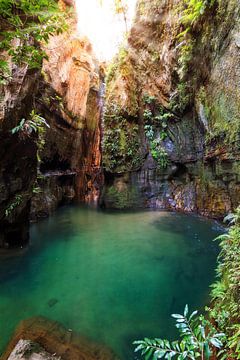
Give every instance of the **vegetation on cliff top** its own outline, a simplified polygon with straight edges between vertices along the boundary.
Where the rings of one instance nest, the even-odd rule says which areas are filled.
[[[59,10],[57,2],[53,0],[24,0],[20,1],[16,0],[0,0],[0,49],[1,53],[0,58],[0,79],[1,83],[5,83],[11,78],[10,65],[10,60],[14,63],[20,65],[26,64],[31,68],[40,68],[42,63],[43,58],[46,58],[46,54],[43,49],[40,48],[39,43],[48,41],[49,37],[54,34],[62,32],[66,28],[65,15]]]

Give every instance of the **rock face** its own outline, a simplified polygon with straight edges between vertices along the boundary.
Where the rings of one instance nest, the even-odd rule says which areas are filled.
[[[2,85],[0,88],[1,95],[0,108],[0,154],[1,158],[0,165],[0,247],[9,247],[22,245],[28,241],[30,201],[34,184],[37,176],[37,148],[35,140],[35,136],[21,140],[17,134],[12,135],[11,130],[18,125],[22,118],[27,118],[32,107],[33,99],[38,89],[39,71],[31,71],[28,66],[20,67],[12,65],[11,69],[12,75],[12,79],[7,86]]]
[[[41,159],[39,183],[42,190],[32,200],[32,218],[42,217],[44,213],[48,215],[60,204],[74,199],[86,202],[97,202],[99,194],[99,189],[102,182],[100,144],[101,86],[101,70],[93,55],[91,47],[87,39],[81,38],[75,33],[71,32],[52,38],[48,45],[47,52],[49,60],[45,62],[43,67],[44,79],[39,98],[38,109],[50,126],[45,135],[45,145],[40,155]],[[45,208],[39,204],[46,204]]]
[[[27,360],[25,359],[32,360],[60,360],[60,358],[49,354],[36,343],[32,342],[28,340],[20,340],[15,347],[13,351],[9,357],[8,360]]]
[[[205,9],[204,14],[198,16],[193,25],[185,24],[183,16],[187,14],[179,6],[179,1],[161,1],[159,5],[154,1],[138,1],[137,16],[125,49],[121,49],[107,76],[106,102],[104,119],[103,160],[106,181],[101,200],[102,206],[119,208],[138,207],[170,208],[189,212],[194,211],[207,216],[220,218],[239,204],[240,176],[240,151],[239,147],[240,117],[239,99],[240,95],[240,70],[239,25],[240,4],[237,0],[228,1],[222,0]]]
[[[0,128],[0,153],[1,157],[0,168],[0,247],[7,247],[23,246],[28,240],[29,219],[35,220],[49,215],[61,204],[76,200],[90,202],[97,202],[102,181],[100,145],[101,86],[102,71],[94,57],[91,46],[87,40],[76,35],[73,19],[68,32],[52,38],[46,50],[50,60],[44,62],[42,71],[32,71],[27,66],[21,67],[12,64],[12,80],[7,84],[1,86]],[[44,117],[49,126],[40,137],[35,132],[23,139],[18,132],[13,135],[10,131],[17,126],[23,118],[28,120],[33,107],[38,114]]]
[[[126,48],[121,48],[107,75],[104,119],[101,130],[100,120],[101,116],[104,72],[94,57],[91,46],[87,40],[76,35],[74,19],[70,25],[69,32],[53,37],[46,48],[49,58],[44,64],[42,72],[30,70],[27,66],[11,65],[12,80],[6,85],[1,85],[0,120],[0,247],[21,246],[28,241],[29,217],[33,220],[49,215],[61,204],[76,200],[97,203],[103,183],[101,166],[102,154],[105,183],[101,196],[101,206],[118,208],[141,207],[165,208],[197,212],[204,215],[220,218],[240,203],[240,153],[239,148],[240,50],[239,29],[240,1],[214,0],[189,25],[186,19],[186,9],[181,9],[178,0],[163,0],[158,4],[153,0],[139,0],[135,22],[130,34]],[[23,118],[28,119],[33,108],[45,118],[50,127],[46,129],[40,144],[36,134],[23,138],[10,132]],[[72,1],[63,1],[62,6],[68,6]],[[103,136],[101,145],[101,131]]]
[[[51,360],[59,359],[66,360],[117,360],[117,357],[109,349],[105,347],[90,341],[69,329],[70,330],[65,329],[62,325],[57,322],[54,322],[42,317],[36,317],[21,322],[17,328],[15,334],[10,342],[6,351],[1,358],[3,360],[16,360],[24,359],[41,360],[43,357],[17,357],[13,354],[16,353],[16,349],[20,350],[20,356],[28,347],[28,356],[40,356],[49,356],[42,359]],[[29,350],[29,344],[31,345]]]

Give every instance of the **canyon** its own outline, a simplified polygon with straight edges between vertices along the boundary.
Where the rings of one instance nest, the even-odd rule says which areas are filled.
[[[88,39],[77,37],[74,21],[67,33],[52,38],[47,47],[48,60],[44,62],[42,72],[32,71],[25,67],[12,66],[13,78],[7,86],[2,86],[1,117],[1,202],[0,210],[1,246],[14,246],[16,242],[23,245],[28,239],[29,219],[36,220],[52,213],[58,205],[76,200],[97,202],[100,194],[100,204],[105,207],[124,208],[139,207],[166,208],[199,213],[206,216],[221,218],[237,206],[240,192],[238,132],[239,100],[239,4],[235,1],[221,2],[221,9],[216,9],[216,20],[206,13],[193,30],[194,39],[188,64],[181,64],[182,50],[185,45],[180,43],[178,36],[182,29],[176,11],[177,2],[163,1],[160,8],[154,11],[154,0],[144,4],[139,2],[135,22],[131,30],[127,45],[119,51],[107,75],[106,98],[103,111],[104,66],[95,59]],[[40,155],[41,163],[38,170],[36,140],[28,138],[23,141],[9,132],[29,111],[33,104],[50,125],[45,134],[45,145]],[[145,129],[152,126],[160,149],[168,164],[159,167],[151,153]],[[21,202],[8,218],[3,211],[16,200],[16,195],[21,196]],[[226,131],[220,127],[223,120],[230,124]],[[34,186],[40,189],[39,193],[32,193]],[[161,128],[161,120],[166,128]],[[229,133],[236,127],[234,134]]]
[[[162,1],[159,7],[152,1],[138,3],[136,17],[129,36],[127,44],[123,46],[105,74],[106,66],[98,62],[88,40],[77,35],[75,22],[71,19],[70,29],[62,34],[51,38],[46,50],[48,57],[44,62],[42,70],[32,70],[25,66],[12,65],[12,80],[6,85],[1,85],[1,188],[0,209],[1,247],[11,247],[28,242],[29,221],[50,215],[59,205],[73,201],[95,202],[106,208],[130,208],[139,207],[164,208],[196,213],[220,219],[235,208],[240,201],[239,146],[239,2],[225,1],[206,12],[183,39],[179,36],[184,28],[176,12],[177,1]],[[41,161],[38,165],[36,137],[22,139],[10,132],[22,118],[27,117],[33,106],[50,124],[45,133],[44,145],[39,154]],[[153,143],[162,158],[158,159],[151,149]],[[13,207],[10,215],[6,217],[6,210]]]
[[[3,359],[24,359],[28,352],[36,351],[31,358],[68,359],[116,359],[115,354],[104,345],[110,346],[123,359],[132,355],[129,345],[135,338],[135,308],[149,301],[148,309],[155,309],[150,329],[154,327],[158,303],[154,292],[170,289],[164,311],[173,311],[183,300],[174,293],[176,287],[181,294],[183,287],[199,308],[207,302],[206,290],[213,279],[213,269],[219,249],[208,240],[221,233],[218,223],[210,220],[221,221],[239,207],[240,198],[240,2],[236,0],[200,0],[201,10],[194,2],[182,0],[137,0],[134,20],[115,56],[110,62],[99,59],[90,40],[78,30],[76,3],[71,0],[59,0],[58,5],[66,26],[56,31],[52,30],[47,42],[26,37],[26,48],[34,46],[42,56],[39,67],[28,61],[16,61],[14,51],[0,50],[0,76],[3,62],[10,68],[0,81],[0,251],[3,261],[0,273],[3,293],[9,295],[7,279],[14,288],[24,289],[22,299],[26,293],[31,304],[37,304],[46,317],[34,317],[21,322],[8,346]],[[89,336],[95,343],[60,325],[64,316]],[[127,321],[111,335],[110,323],[121,308]],[[0,14],[0,39],[4,45],[3,35],[13,30],[13,25]],[[153,293],[147,300],[141,284],[135,285],[139,272],[147,287],[151,277]],[[108,304],[113,310],[105,324],[106,317],[97,318]],[[19,49],[22,38],[17,36],[11,42],[12,49]],[[5,343],[19,314],[16,314],[1,345]],[[25,311],[28,316],[36,315],[36,310],[30,306]],[[132,297],[133,314],[127,297],[122,299],[122,293]],[[152,263],[159,267],[159,280],[152,269]],[[228,218],[238,226],[239,219],[236,215]],[[161,323],[169,330],[164,312]],[[100,270],[97,287],[95,282],[96,268]],[[65,280],[58,286],[58,271]],[[68,310],[73,307],[74,319],[69,317]],[[134,283],[129,291],[129,273]],[[115,300],[119,297],[123,300],[123,308]],[[9,318],[10,304],[3,315]],[[149,316],[144,313],[144,324],[148,324]],[[21,278],[25,266],[29,273]],[[83,271],[89,267],[89,279]],[[74,273],[74,287],[69,288]],[[46,282],[45,276],[44,264],[48,270]],[[29,295],[28,282],[33,286]],[[19,20],[25,19],[20,10]],[[31,238],[36,242],[28,247]],[[69,251],[62,263],[65,251]],[[99,337],[104,346],[98,344]],[[202,266],[205,272],[202,280]]]

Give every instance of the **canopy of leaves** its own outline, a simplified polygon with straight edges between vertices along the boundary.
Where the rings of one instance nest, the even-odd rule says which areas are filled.
[[[7,79],[10,73],[6,56],[7,53],[15,64],[28,64],[32,68],[38,68],[41,66],[42,60],[46,55],[39,45],[42,42],[47,42],[50,36],[61,32],[66,29],[65,14],[59,10],[57,2],[53,0],[0,0],[0,50],[1,54],[0,59],[0,77],[2,81]]]

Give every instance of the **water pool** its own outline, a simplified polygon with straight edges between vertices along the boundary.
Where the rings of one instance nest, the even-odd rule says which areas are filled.
[[[171,313],[181,312],[186,302],[194,310],[203,308],[208,302],[209,286],[213,280],[218,250],[217,244],[211,240],[222,231],[216,223],[198,217],[158,211],[104,212],[89,208],[74,206],[60,209],[53,217],[31,226],[31,245],[21,256],[14,256],[0,259],[0,347],[2,351],[19,321],[28,317],[40,315],[59,321],[65,326],[81,333],[93,340],[110,346],[122,360],[134,359],[132,341],[144,337],[175,337],[174,321],[170,317]]]

